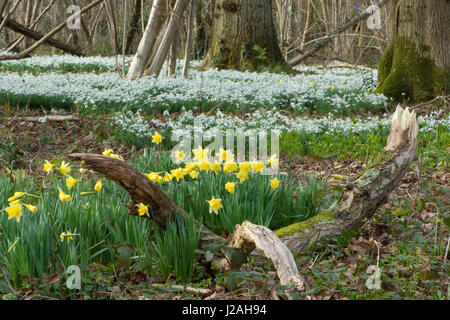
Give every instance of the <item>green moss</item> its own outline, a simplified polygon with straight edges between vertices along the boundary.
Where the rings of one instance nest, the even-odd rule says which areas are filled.
[[[313,229],[319,222],[328,221],[334,221],[335,219],[334,215],[333,215],[332,211],[328,210],[322,212],[316,216],[312,217],[305,221],[297,223],[292,224],[286,227],[281,228],[273,232],[279,237],[292,235],[296,233],[302,232],[308,229]]]
[[[427,52],[431,48],[424,46],[420,47],[419,51],[413,42],[403,37],[396,37],[393,43],[387,49],[379,65],[378,84],[377,93],[381,93],[397,101],[401,101],[408,99],[412,102],[416,102],[427,101],[440,94],[448,91],[448,87],[450,72],[450,68],[442,69],[437,67],[432,59],[420,56],[419,52]]]

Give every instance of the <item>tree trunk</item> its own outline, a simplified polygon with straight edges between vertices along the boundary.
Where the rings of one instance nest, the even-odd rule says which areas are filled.
[[[135,0],[134,7],[133,16],[132,16],[127,37],[126,44],[125,53],[127,54],[131,54],[133,46],[133,41],[135,37],[137,32],[140,28],[139,23],[141,11],[141,0]]]
[[[377,92],[381,93],[398,101],[409,98],[411,102],[427,101],[445,92],[447,95],[450,90],[450,0],[391,0],[392,31],[393,37],[379,65],[378,74],[378,85]]]
[[[211,43],[208,54],[204,61],[204,67],[217,67],[221,69],[231,69],[256,71],[269,69],[275,71],[290,71],[282,56],[278,43],[272,15],[272,0],[218,0],[216,3],[214,23],[214,29]]]
[[[153,75],[157,77],[159,74],[166,58],[169,52],[170,47],[174,41],[175,35],[179,28],[180,21],[184,11],[187,6],[190,2],[190,0],[177,0],[173,11],[170,17],[168,25],[163,37],[160,45],[156,53],[153,61],[148,71],[148,75]]]
[[[155,0],[152,6],[150,17],[143,35],[138,47],[137,51],[131,63],[128,73],[127,78],[131,80],[142,75],[144,71],[146,65],[151,55],[151,51],[154,45],[157,34],[158,27],[160,23],[161,16],[161,12],[164,5],[164,0]]]
[[[183,77],[187,78],[188,76],[190,64],[192,47],[192,37],[194,20],[195,10],[195,0],[192,0],[189,17],[188,24],[187,37],[185,51],[184,64],[182,73]]]

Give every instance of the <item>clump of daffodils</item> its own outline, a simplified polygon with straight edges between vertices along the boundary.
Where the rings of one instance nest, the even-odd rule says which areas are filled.
[[[9,204],[3,211],[7,212],[8,218],[9,219],[14,219],[18,222],[20,222],[22,215],[22,206],[23,206],[29,211],[32,213],[36,213],[38,209],[37,208],[36,206],[29,204],[22,204],[22,197],[26,196],[37,197],[37,196],[25,193],[25,192],[18,191],[13,194],[14,195],[7,199]]]

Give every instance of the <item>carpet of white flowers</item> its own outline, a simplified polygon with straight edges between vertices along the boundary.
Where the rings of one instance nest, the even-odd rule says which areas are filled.
[[[40,109],[72,113],[106,124],[112,133],[102,149],[104,155],[128,162],[145,175],[194,218],[214,232],[225,237],[233,232],[235,225],[247,220],[264,225],[274,230],[304,220],[332,207],[336,202],[339,190],[327,188],[325,179],[319,175],[299,176],[277,170],[289,156],[309,156],[315,160],[326,158],[360,161],[369,166],[379,160],[389,132],[394,104],[385,97],[375,93],[377,70],[300,67],[296,76],[268,73],[249,73],[226,70],[199,71],[200,60],[194,62],[188,79],[180,76],[180,62],[175,76],[145,77],[129,81],[120,75],[123,57],[75,57],[65,55],[0,62],[0,106],[12,114],[15,107],[23,107],[24,111]],[[191,219],[179,219],[168,224],[167,230],[161,230],[150,220],[128,215],[127,203],[130,197],[120,186],[57,153],[52,158],[36,157],[34,164],[38,169],[38,178],[26,175],[23,168],[14,168],[15,163],[3,160],[2,154],[14,149],[0,141],[0,270],[0,295],[5,283],[17,290],[31,285],[31,276],[40,279],[59,273],[70,265],[82,265],[85,278],[93,263],[111,266],[124,274],[133,268],[153,275],[163,282],[172,276],[180,283],[199,281],[231,287],[218,271],[214,279],[202,271],[199,259],[211,261],[213,252],[198,250],[200,236]],[[204,145],[192,147],[193,162],[182,150],[175,150],[171,136],[184,137],[201,133],[207,142],[213,138],[211,129],[227,130],[237,128],[279,133],[280,154],[269,154],[270,158],[241,161],[233,154],[234,150],[215,150],[213,159]],[[450,120],[447,111],[443,109],[418,116],[419,130],[418,155],[425,171],[429,168],[444,171],[449,169],[448,155],[450,148]],[[141,203],[137,205],[138,216],[149,218],[152,212],[151,206]],[[52,285],[61,294],[71,296],[71,292],[56,281]],[[114,153],[116,149],[131,150],[128,158]],[[344,180],[341,174],[330,174],[331,179]],[[73,135],[74,144],[83,137]],[[262,173],[270,168],[270,174]]]
[[[384,96],[372,93],[377,74],[375,70],[364,71],[344,68],[338,68],[329,70],[304,67],[299,69],[300,74],[296,76],[283,75],[270,73],[244,73],[236,71],[221,71],[214,69],[201,72],[194,68],[187,79],[178,75],[168,78],[162,75],[158,78],[147,77],[130,81],[113,72],[99,74],[91,73],[62,73],[54,70],[63,70],[69,65],[78,65],[88,71],[93,71],[91,65],[109,66],[113,69],[115,60],[111,58],[78,58],[62,56],[53,61],[53,57],[24,59],[21,65],[21,72],[17,72],[17,62],[1,62],[0,70],[0,93],[2,97],[20,103],[38,104],[57,107],[66,106],[77,106],[88,112],[99,110],[120,110],[124,109],[149,111],[158,110],[180,111],[183,107],[197,111],[205,111],[216,108],[238,111],[244,111],[252,107],[275,107],[301,113],[308,111],[322,110],[337,113],[345,113],[353,110],[364,109],[383,110],[389,102]],[[199,65],[198,60],[193,66]]]

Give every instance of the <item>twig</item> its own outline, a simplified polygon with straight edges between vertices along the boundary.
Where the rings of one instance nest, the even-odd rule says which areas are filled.
[[[412,110],[419,108],[423,106],[428,105],[438,100],[443,100],[445,104],[446,102],[447,104],[447,99],[450,99],[450,95],[446,95],[448,96],[439,96],[435,98],[434,99],[427,102],[422,103],[414,106],[409,109]]]

